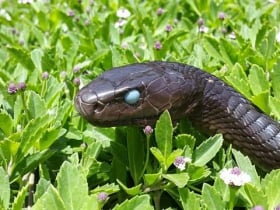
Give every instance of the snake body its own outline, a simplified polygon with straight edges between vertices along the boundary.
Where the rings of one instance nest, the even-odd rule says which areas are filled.
[[[216,77],[195,67],[179,63],[169,62],[149,62],[147,63],[140,63],[114,68],[106,72],[81,89],[77,95],[75,103],[77,109],[81,115],[94,125],[107,127],[110,126],[133,125],[142,126],[149,125],[153,125],[164,110],[168,110],[172,118],[175,122],[185,117],[189,117],[193,124],[208,134],[222,133],[226,141],[242,152],[247,155],[258,165],[263,168],[268,169],[280,168],[280,124],[262,112],[247,100],[247,99],[224,82]],[[124,99],[125,95],[131,90],[137,90],[140,94],[139,98],[136,103],[132,104],[126,103]]]

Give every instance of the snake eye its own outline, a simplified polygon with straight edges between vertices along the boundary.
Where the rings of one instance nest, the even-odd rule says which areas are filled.
[[[124,99],[126,103],[131,105],[135,104],[139,101],[140,97],[140,92],[138,90],[134,89],[135,90],[131,90],[126,93],[124,97]]]

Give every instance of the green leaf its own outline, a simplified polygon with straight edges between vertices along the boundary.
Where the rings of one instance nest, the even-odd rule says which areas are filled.
[[[13,126],[13,122],[11,117],[8,113],[4,112],[0,112],[0,122],[3,122],[1,123],[0,124],[0,128],[6,136],[9,136],[11,134]],[[6,123],[3,123],[4,122]]]
[[[17,196],[14,200],[12,206],[12,210],[20,210],[24,209],[24,207],[27,191],[28,193],[29,185],[25,185],[27,186],[22,187],[20,191],[18,192]]]
[[[275,170],[266,175],[261,184],[262,184],[263,188],[264,188],[265,194],[267,197],[268,210],[269,209],[273,209],[278,205],[279,205],[280,198],[279,187],[278,188],[280,181],[280,170],[278,169],[276,170]]]
[[[45,103],[43,99],[36,93],[32,91],[31,90],[29,97],[28,103],[28,107],[29,113],[30,113],[32,118],[35,118],[40,117],[45,114],[46,114],[47,111]]]
[[[143,141],[144,141],[142,130],[139,129],[135,127],[128,127],[127,130],[127,150],[128,154],[129,170],[132,177],[135,185],[138,184],[143,175],[142,172],[144,165],[145,158],[144,149],[144,145]]]
[[[257,95],[251,97],[251,99],[252,103],[256,105],[262,110],[267,113],[270,113],[270,108],[268,104],[269,102],[269,92],[267,91],[265,92],[263,92]]]
[[[203,186],[202,191],[202,198],[204,203],[205,203],[208,208],[206,209],[225,209],[225,204],[222,200],[222,198],[220,194],[216,190],[213,186],[209,186],[211,185],[205,183]]]
[[[271,115],[277,117],[275,118],[280,119],[280,108],[279,110],[280,105],[280,101],[279,99],[275,97],[269,96],[269,107],[271,111]]]
[[[31,59],[30,58],[29,54],[25,51],[21,49],[13,47],[8,47],[7,49],[11,56],[12,57],[14,58],[20,63],[27,69],[32,70],[34,69],[34,66]]]
[[[249,75],[248,78],[249,84],[252,91],[254,95],[257,95],[264,92],[269,91],[270,85],[267,79],[267,77],[264,71],[260,66],[253,64],[250,69]]]
[[[218,134],[214,135],[216,136],[211,137],[206,140],[200,145],[197,148],[194,152],[193,155],[193,164],[197,166],[203,166],[211,160],[218,152],[222,146],[223,140],[223,139],[222,135]]]
[[[151,204],[150,197],[147,195],[142,195],[140,196],[134,196],[132,199],[128,200],[125,201],[120,204],[118,204],[112,209],[115,210],[138,210],[143,209],[148,210],[152,210],[154,209]]]
[[[46,114],[42,116],[35,119],[30,120],[26,127],[24,129],[22,133],[22,137],[20,146],[19,150],[20,148],[23,154],[24,154],[28,153],[29,149],[33,146],[34,146],[34,143],[38,141],[42,136],[43,135],[46,128],[52,120],[52,118],[50,118],[48,114]]]
[[[114,183],[108,183],[102,186],[98,186],[92,190],[91,189],[91,193],[105,192],[109,194],[112,194],[117,192],[121,190],[120,189],[119,185],[118,185]]]
[[[258,189],[256,186],[249,184],[245,184],[244,187],[244,191],[246,192],[246,196],[247,196],[250,202],[251,206],[255,206],[259,205],[263,206],[264,209],[268,209],[267,206],[267,198],[262,190]]]
[[[146,186],[150,186],[156,183],[161,179],[161,174],[162,174],[160,171],[159,173],[153,174],[144,174],[144,181]]]
[[[159,149],[155,147],[151,147],[150,150],[151,152],[156,158],[163,167],[165,163],[165,159],[163,155]]]
[[[126,186],[119,180],[117,180],[118,183],[123,190],[129,195],[134,196],[139,194],[143,191],[141,191],[142,184],[137,185],[133,187],[130,187],[130,188]]]
[[[42,72],[42,68],[41,64],[42,60],[42,57],[44,53],[43,53],[42,49],[34,49],[31,53],[31,59],[36,69],[37,69],[41,72]]]
[[[179,188],[179,190],[180,200],[184,210],[190,210],[201,209],[200,202],[200,198],[194,192],[190,192],[188,188]]]
[[[257,173],[255,166],[253,166],[250,160],[247,156],[245,156],[240,152],[234,149],[232,149],[232,152],[237,163],[237,164],[241,170],[247,173],[251,178],[252,183],[256,186],[260,186],[260,178]]]
[[[5,170],[1,167],[0,170],[0,200],[2,204],[5,209],[8,209],[10,200],[10,190],[9,177]]]
[[[65,205],[57,190],[51,185],[50,185],[47,190],[39,199],[34,205],[32,208],[34,210],[46,210],[50,209],[55,210],[69,210]]]
[[[208,177],[211,173],[210,169],[209,169],[205,167],[199,167],[192,164],[191,164],[187,167],[187,171],[190,177],[189,182],[189,183],[193,184],[191,183],[197,183],[202,182],[200,181]]]
[[[57,187],[59,194],[64,202],[66,209],[80,209],[83,205],[85,199],[87,199],[88,195],[88,187],[87,180],[85,176],[81,170],[79,168],[68,162],[64,162],[61,167],[59,172],[57,176]]]
[[[160,117],[156,124],[155,133],[156,142],[158,147],[165,159],[166,161],[172,150],[172,141],[173,131],[171,118],[168,112],[169,111],[165,111]]]
[[[189,178],[189,177],[188,173],[180,173],[176,174],[164,174],[161,176],[175,184],[177,187],[182,188],[186,186],[188,182]]]
[[[194,136],[187,134],[181,134],[177,135],[175,139],[175,142],[177,146],[178,147],[183,149],[187,144],[191,149],[192,150],[193,150],[195,143],[196,140]]]
[[[47,190],[49,187],[51,183],[45,179],[44,178],[40,178],[40,179],[36,186],[36,190],[34,196],[35,200],[35,204],[37,200],[39,200],[42,195],[44,195],[44,194]]]

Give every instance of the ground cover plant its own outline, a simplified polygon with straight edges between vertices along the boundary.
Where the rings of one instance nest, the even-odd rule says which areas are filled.
[[[259,0],[209,0],[169,1],[153,0],[149,1],[131,0],[96,1],[90,0],[61,1],[57,0],[26,0],[10,1],[0,0],[0,7],[0,209],[17,209],[31,207],[35,209],[206,209],[232,209],[236,207],[247,209],[280,209],[280,170],[264,172],[254,166],[248,158],[228,145],[223,147],[223,135],[206,136],[191,126],[190,122],[184,120],[177,125],[172,125],[168,111],[162,114],[155,127],[147,127],[143,129],[130,127],[110,128],[99,128],[90,125],[77,114],[74,107],[74,98],[78,89],[109,68],[130,63],[158,60],[176,61],[197,66],[221,78],[244,95],[266,113],[278,120],[280,119],[280,64],[279,49],[280,35],[280,2]]]

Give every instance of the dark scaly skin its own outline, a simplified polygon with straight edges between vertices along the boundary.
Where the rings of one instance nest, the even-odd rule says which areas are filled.
[[[208,134],[222,133],[227,142],[250,157],[256,164],[263,168],[268,169],[280,168],[280,124],[259,110],[240,94],[221,80],[212,75],[194,67],[178,63],[164,62],[151,62],[149,63],[139,63],[116,68],[106,72],[81,89],[78,94],[75,101],[77,109],[84,118],[94,125],[106,127],[112,126],[131,125],[143,126],[148,125],[153,125],[164,110],[168,109],[174,122],[187,117],[196,125]],[[134,105],[130,105],[124,102],[124,94],[133,89],[140,90],[140,99],[138,103]]]

